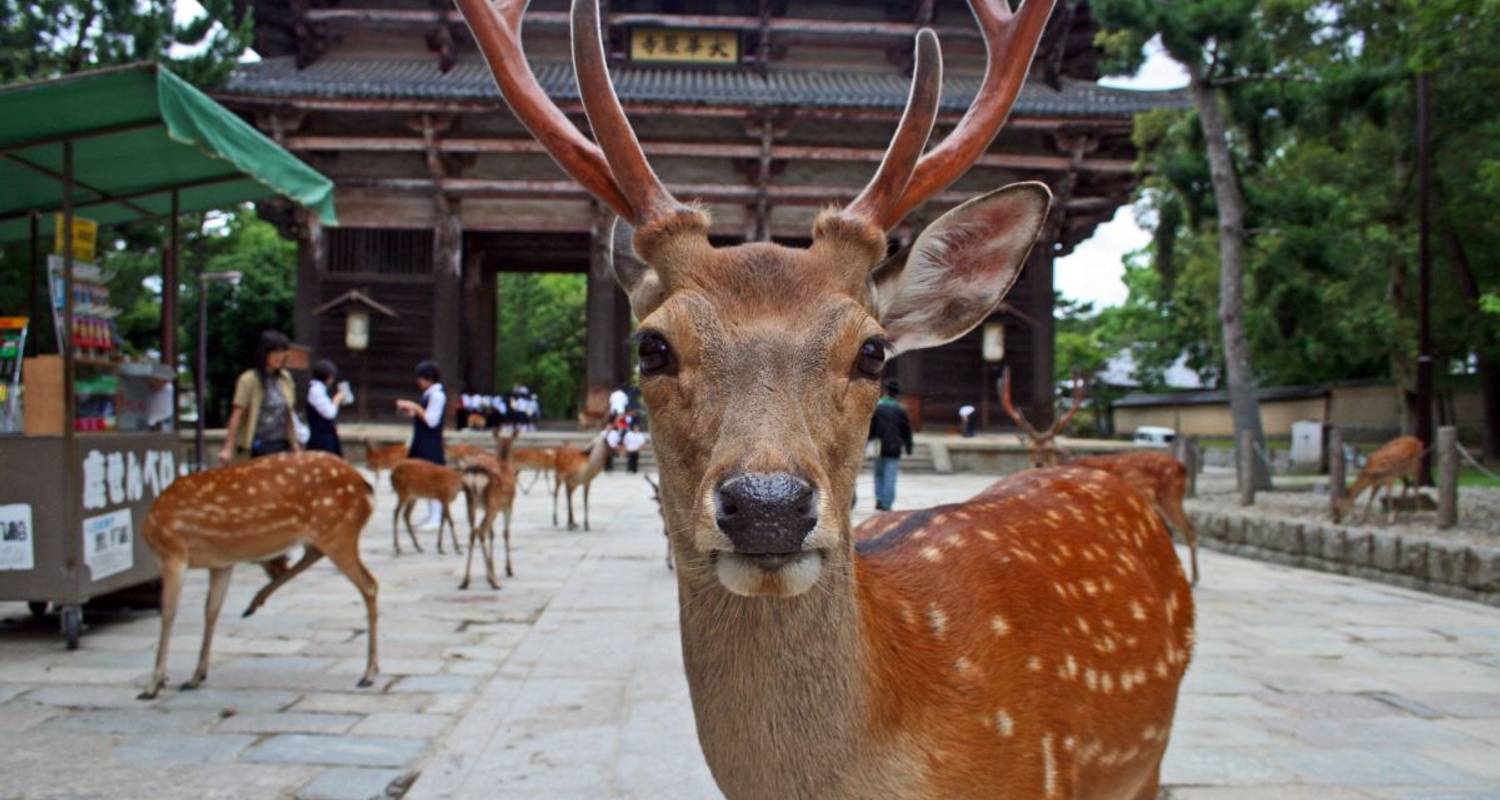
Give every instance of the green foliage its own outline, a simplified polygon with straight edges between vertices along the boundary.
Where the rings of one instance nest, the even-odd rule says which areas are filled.
[[[517,384],[527,385],[539,394],[544,415],[552,418],[571,417],[578,406],[585,371],[587,276],[578,274],[500,272],[498,276],[499,316],[497,350],[497,379],[499,387],[506,390]]]
[[[0,0],[0,84],[53,77],[105,66],[144,61],[165,63],[185,78],[200,85],[218,84],[227,76],[251,39],[251,21],[248,14],[236,21],[232,0],[204,0],[207,14],[179,26],[174,20],[172,0]]]

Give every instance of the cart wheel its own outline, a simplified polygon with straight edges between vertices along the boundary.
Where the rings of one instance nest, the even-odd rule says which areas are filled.
[[[48,602],[44,601],[28,601],[27,604],[29,610],[33,617],[39,619],[44,617],[48,609]]]
[[[60,616],[62,633],[65,638],[67,649],[71,651],[78,648],[82,627],[82,611],[80,606],[71,605],[62,607]]]

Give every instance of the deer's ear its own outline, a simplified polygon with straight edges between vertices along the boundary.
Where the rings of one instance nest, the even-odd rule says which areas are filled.
[[[989,316],[1013,285],[1046,220],[1051,201],[1051,191],[1042,183],[1013,184],[969,201],[949,211],[925,229],[905,254],[879,265],[872,275],[878,317],[897,353],[942,345],[961,337]]]
[[[653,269],[635,255],[633,244],[635,229],[628,222],[615,218],[611,237],[609,257],[616,280],[627,294],[633,314],[639,319],[644,319],[661,303],[665,296],[664,287],[659,277]]]

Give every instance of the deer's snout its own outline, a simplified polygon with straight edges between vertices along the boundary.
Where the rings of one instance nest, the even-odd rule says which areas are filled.
[[[730,539],[736,552],[747,555],[767,555],[792,554],[802,551],[805,540],[818,522],[816,492],[809,482],[788,472],[744,473],[724,479],[714,491],[717,527]]]

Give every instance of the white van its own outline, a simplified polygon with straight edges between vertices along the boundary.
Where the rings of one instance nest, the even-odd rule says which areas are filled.
[[[1170,428],[1157,426],[1142,426],[1136,429],[1133,439],[1134,443],[1139,445],[1162,446],[1171,444],[1176,438],[1176,431]]]

